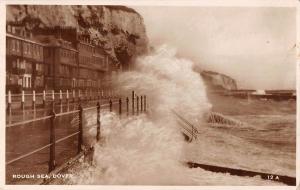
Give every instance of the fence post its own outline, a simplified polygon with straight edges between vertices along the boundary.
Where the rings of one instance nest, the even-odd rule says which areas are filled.
[[[43,92],[43,107],[46,107],[46,93],[44,89]]]
[[[35,105],[36,97],[35,90],[33,90],[32,103],[32,109],[35,109]]]
[[[79,124],[78,131],[79,129],[78,140],[78,146],[77,153],[79,154],[81,152],[82,148],[81,148],[83,136],[83,130],[82,121],[83,123],[82,118],[83,110],[81,105],[79,102],[79,109],[78,107],[79,111]]]
[[[119,113],[120,117],[122,113],[122,100],[123,99],[119,98]]]
[[[66,96],[67,104],[69,103],[69,91],[67,90],[66,92]]]
[[[140,97],[141,108],[140,109],[142,114],[143,110],[143,96]]]
[[[11,102],[12,104],[11,96],[11,92],[9,89],[8,94],[8,103],[7,108],[9,112],[10,114],[11,112]]]
[[[133,116],[135,111],[134,110],[134,91],[132,91],[132,114]]]
[[[129,99],[130,98],[126,97],[126,109],[127,117],[129,114]]]
[[[137,116],[139,113],[139,96],[136,96],[136,104],[137,112]]]
[[[112,111],[112,100],[110,98],[109,103],[109,107],[111,113]]]
[[[56,166],[55,159],[55,140],[56,142],[55,133],[55,116],[56,118],[55,113],[53,109],[50,114],[51,115],[50,122],[50,146],[49,163],[49,173],[55,169],[55,164]]]
[[[21,107],[24,111],[25,105],[24,106],[25,103],[25,97],[24,90],[22,90],[21,103]]]
[[[97,102],[97,131],[96,140],[99,141],[100,139],[100,124],[101,126],[100,119],[100,104],[101,103]]]
[[[73,103],[75,102],[75,90],[73,89],[72,91],[72,95]]]
[[[52,104],[54,107],[55,103],[55,97],[54,90],[52,90]]]
[[[78,102],[81,102],[81,92],[79,88],[78,93]]]
[[[59,93],[60,105],[62,104],[62,90],[60,90]]]
[[[146,101],[146,95],[144,95],[144,112],[146,112],[147,103],[146,105],[147,102]]]

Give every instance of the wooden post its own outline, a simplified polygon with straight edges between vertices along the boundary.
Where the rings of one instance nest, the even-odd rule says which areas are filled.
[[[78,90],[78,102],[81,102],[81,92],[82,91]]]
[[[47,91],[43,90],[43,106],[45,109],[46,105],[46,92]]]
[[[22,92],[21,103],[21,107],[24,111],[25,105],[25,94],[23,89]]]
[[[119,98],[119,113],[120,117],[122,113],[122,100],[123,99]]]
[[[97,131],[96,140],[99,141],[100,139],[100,129],[101,125],[100,120],[100,104],[101,103],[97,102]]]
[[[82,144],[83,134],[83,129],[82,122],[83,122],[82,118],[83,110],[81,104],[79,104],[79,109],[78,107],[79,111],[79,123],[78,132],[79,130],[78,139],[78,146],[77,153],[79,154],[81,152],[82,148],[81,149]]]
[[[33,90],[32,103],[32,109],[35,109],[35,105],[36,97],[35,90]]]
[[[11,112],[11,102],[12,104],[11,96],[11,92],[9,89],[8,94],[8,102],[7,109],[10,114]]]
[[[55,97],[54,90],[52,90],[52,106],[56,105],[55,104]]]
[[[112,100],[110,98],[109,103],[109,107],[111,113],[112,111]]]
[[[136,104],[137,112],[137,116],[139,113],[139,96],[136,96]]]
[[[66,94],[66,99],[68,105],[69,102],[69,93],[67,89]]]
[[[129,99],[130,98],[126,97],[126,109],[127,117],[129,114]]]
[[[75,90],[73,89],[72,91],[72,95],[73,103],[75,102]]]
[[[60,90],[59,93],[60,105],[62,105],[62,90]]]
[[[50,122],[50,146],[49,163],[49,173],[55,169],[55,164],[56,166],[55,159],[55,143],[56,139],[55,130],[55,116],[56,118],[55,113],[53,109],[50,114],[51,115]]]
[[[135,110],[134,112],[135,107],[134,106],[134,91],[132,91],[132,115],[134,115],[134,114]]]
[[[143,96],[141,96],[140,98],[141,110],[140,108],[142,114],[143,110]]]
[[[144,112],[146,112],[147,103],[146,100],[146,95],[144,95]]]

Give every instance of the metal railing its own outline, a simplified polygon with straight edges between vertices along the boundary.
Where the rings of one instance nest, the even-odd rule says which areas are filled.
[[[186,119],[175,111],[175,110],[172,109],[171,111],[176,117],[177,118],[180,125],[182,129],[185,129],[182,131],[186,136],[187,138],[188,136],[188,141],[190,142],[194,140],[195,139],[197,139],[197,134],[199,133],[196,127],[192,124]]]
[[[119,98],[118,101],[113,101],[110,98],[107,103],[100,105],[100,102],[98,101],[95,106],[83,108],[79,101],[78,109],[71,111],[60,113],[55,113],[54,108],[54,102],[52,103],[53,108],[48,116],[33,119],[14,123],[6,125],[8,127],[13,127],[33,123],[39,121],[50,120],[49,122],[50,126],[50,130],[49,134],[50,138],[49,143],[26,153],[19,156],[10,160],[6,161],[7,166],[32,155],[49,147],[49,152],[48,169],[49,173],[54,170],[56,166],[55,161],[55,152],[56,144],[60,142],[64,141],[75,136],[78,136],[77,143],[77,155],[82,152],[83,138],[83,112],[90,110],[96,110],[96,121],[95,125],[97,129],[96,134],[96,141],[100,140],[101,133],[101,129],[100,114],[101,110],[108,107],[110,112],[114,111],[113,110],[113,105],[118,105],[117,113],[121,116],[124,109],[123,104],[122,98]],[[63,137],[56,139],[56,131],[55,120],[59,117],[63,117],[71,114],[78,114],[78,127],[76,131]],[[146,100],[146,96],[139,96],[144,101],[139,101],[139,97],[133,91],[133,95],[131,104],[133,109],[132,112],[133,115],[137,115],[140,113],[146,113],[147,104]],[[126,106],[125,110],[126,112],[126,116],[129,116],[129,98],[127,97],[125,98]]]
[[[104,99],[115,98],[119,96],[114,90],[103,90],[97,89],[99,90],[70,90],[72,91],[66,90],[64,92],[60,89],[57,93],[53,90],[49,91],[44,90],[40,93],[36,93],[34,89],[31,93],[25,93],[24,89],[20,94],[13,94],[9,90],[6,96],[7,107],[8,111],[12,109],[12,104],[18,104],[20,105],[16,107],[24,110],[26,106],[30,105],[29,108],[30,106],[33,110],[37,105],[41,105],[43,107],[47,106],[47,102],[58,102],[59,104],[73,102],[77,102],[85,100],[95,100]]]
[[[208,117],[207,122],[208,123],[213,124],[228,125],[243,126],[244,124],[244,123],[238,120],[228,116],[226,116],[220,113],[215,112],[211,112]]]

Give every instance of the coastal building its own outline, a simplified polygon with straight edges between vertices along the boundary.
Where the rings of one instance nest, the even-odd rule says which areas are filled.
[[[58,39],[51,37],[49,43],[45,47],[44,60],[46,69],[44,74],[46,78],[45,87],[46,90],[50,89],[59,90],[65,90],[69,89],[76,88],[77,84],[77,75],[78,71],[77,58],[78,51],[73,47],[71,42],[66,41],[62,39]]]
[[[27,90],[43,88],[44,84],[44,74],[43,51],[44,45],[36,41],[33,37],[31,32],[26,30],[25,27],[18,24],[7,24],[6,31],[6,84],[7,89],[18,92],[22,89]]]
[[[120,64],[99,45],[93,44],[88,35],[77,34],[76,30],[69,27],[65,28],[54,27],[37,30],[33,33],[27,30],[20,24],[7,24],[6,43],[6,89],[16,93],[22,90],[29,91],[34,90],[38,91],[47,90],[70,90],[75,89],[90,90],[94,90],[102,88],[109,88],[112,75],[117,73],[120,69]]]

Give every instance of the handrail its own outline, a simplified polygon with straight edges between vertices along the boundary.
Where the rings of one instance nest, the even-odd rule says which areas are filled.
[[[180,115],[176,112],[173,110],[172,111],[176,116],[182,120],[188,125],[193,128],[198,132],[196,128],[187,120]]]
[[[194,131],[193,127],[192,129],[189,129],[186,127],[185,126],[182,122],[179,122],[180,126],[187,132],[188,132],[188,134],[192,136],[191,137],[189,140],[190,142],[194,139],[192,138],[197,139],[197,136],[195,132],[192,131]],[[186,134],[185,132],[182,133]]]
[[[97,109],[97,106],[95,106],[91,107],[83,108],[83,111],[85,111],[93,109]]]
[[[22,159],[31,155],[42,150],[51,146],[52,144],[53,143],[49,144],[48,144],[42,147],[36,149],[28,153],[22,155],[7,162],[6,161],[6,165],[10,164]],[[71,134],[56,141],[55,140],[55,144],[56,144],[69,138],[78,134],[79,134],[79,131],[78,131],[76,132],[75,132]]]
[[[180,122],[179,123],[183,129],[184,129],[192,135],[194,136],[193,131],[192,130],[194,129],[190,130],[189,128],[185,127],[184,123]],[[180,121],[180,120],[179,119],[179,121]]]
[[[199,133],[197,129],[198,128],[196,128],[188,121],[177,113],[175,110],[171,109],[172,113],[176,115],[178,119],[180,119],[181,122],[180,123],[182,128],[186,130],[191,136],[192,134],[192,138],[198,139],[197,138],[196,132],[197,133]],[[192,129],[189,129],[183,126],[183,123],[190,127]]]
[[[79,132],[78,130],[77,132],[75,132],[71,134],[56,141],[54,142],[57,143],[58,143],[67,139],[80,133]]]
[[[6,161],[6,165],[10,164],[24,158],[29,156],[46,148],[50,147],[52,144],[48,144],[40,148],[34,150],[30,152],[20,156],[7,162]]]
[[[17,122],[9,124],[6,124],[6,127],[12,127],[14,126],[27,124],[29,123],[38,121],[43,120],[49,119],[53,116],[43,116],[45,117],[36,118],[24,121]],[[79,112],[78,108],[77,110],[60,113],[57,113],[55,116],[57,117]],[[97,106],[93,106],[91,107],[83,108],[83,111],[85,111],[93,109],[97,109]],[[104,104],[100,105],[100,107],[107,107],[110,105],[108,104]],[[115,104],[119,101],[114,101],[113,104]]]
[[[12,123],[13,124],[6,124],[6,127],[12,127],[17,125],[21,125],[28,124],[29,123],[38,121],[43,120],[49,119],[53,116],[44,116],[46,117],[37,118],[24,121]]]
[[[57,116],[61,116],[68,115],[74,113],[78,113],[79,112],[78,108],[77,110],[70,111],[68,112],[64,112],[56,114],[54,115],[56,116],[59,117]]]
[[[110,105],[108,104],[104,104],[100,105],[100,107],[108,107]]]

